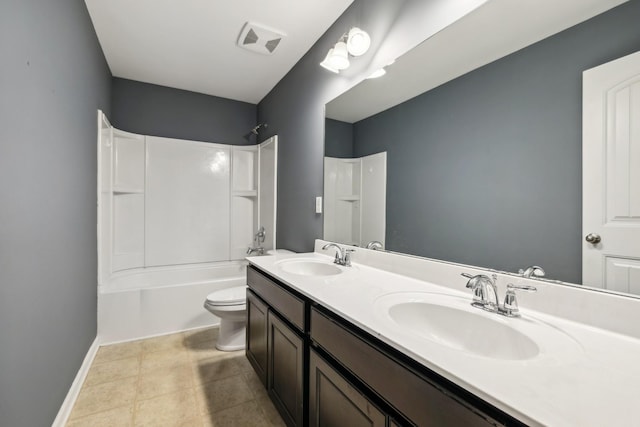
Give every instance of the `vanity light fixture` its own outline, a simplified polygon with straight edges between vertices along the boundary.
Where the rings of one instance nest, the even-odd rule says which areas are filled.
[[[336,44],[330,49],[325,58],[320,64],[324,68],[332,72],[337,73],[341,70],[347,69],[350,65],[349,56],[360,56],[367,52],[370,46],[371,41],[369,35],[364,31],[354,26],[348,33],[344,34]]]
[[[322,67],[334,73],[339,73],[339,70],[333,67],[331,60],[334,49],[332,47],[327,54],[325,58],[320,64]]]
[[[353,27],[349,32],[347,38],[347,48],[349,53],[353,56],[360,56],[367,52],[370,46],[371,42],[370,37],[367,32],[364,31],[357,27]]]

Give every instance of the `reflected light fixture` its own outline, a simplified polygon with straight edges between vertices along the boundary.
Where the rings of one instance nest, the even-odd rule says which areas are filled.
[[[386,74],[386,70],[383,68],[379,68],[381,69],[376,70],[370,75],[366,78],[369,79],[373,79],[381,77],[385,75]]]
[[[376,70],[370,74],[367,78],[368,79],[373,79],[381,77],[385,75],[386,73],[386,67],[391,65],[395,63],[395,59],[394,61],[393,59],[388,62],[386,66]]]
[[[341,70],[347,69],[350,65],[349,56],[360,56],[367,52],[370,46],[371,42],[369,35],[364,31],[354,26],[348,33],[344,34],[336,44],[330,49],[325,58],[320,64],[324,68],[332,72],[337,73]]]

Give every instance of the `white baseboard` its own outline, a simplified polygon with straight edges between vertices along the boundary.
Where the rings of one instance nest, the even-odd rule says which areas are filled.
[[[76,376],[58,413],[51,427],[64,427],[67,422],[81,389],[93,361],[97,353],[99,346],[99,340],[96,336],[96,338],[90,347]]]

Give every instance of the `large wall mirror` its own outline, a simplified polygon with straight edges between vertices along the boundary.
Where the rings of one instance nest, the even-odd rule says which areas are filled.
[[[640,253],[608,253],[614,257],[606,260],[608,240],[586,242],[583,226],[583,76],[583,72],[640,50],[640,30],[618,25],[626,4],[458,77],[460,58],[447,56],[446,43],[463,43],[464,25],[474,25],[475,13],[487,13],[480,8],[396,60],[382,78],[366,80],[326,105],[325,164],[340,161],[355,171],[358,160],[384,153],[386,179],[376,200],[385,206],[368,207],[354,199],[340,202],[352,212],[325,218],[325,239],[363,246],[374,240],[382,242],[385,250],[515,273],[534,264],[545,269],[547,279],[640,296]],[[640,110],[629,106],[640,105],[640,79],[620,78],[630,83],[615,90],[620,95],[612,105],[626,114],[626,152],[619,151],[617,162],[640,166]],[[640,228],[640,173],[608,171],[624,182],[631,201],[621,220],[629,232],[622,238],[630,248]],[[337,232],[348,220],[353,226],[355,217],[382,219],[383,224],[369,228],[378,232],[358,235]],[[604,278],[604,283],[583,276],[583,251],[602,251],[602,265],[596,274]],[[434,88],[407,93],[413,81],[424,81],[432,71],[442,74],[450,63],[452,78]],[[325,200],[334,198],[328,179],[331,172],[325,172]]]

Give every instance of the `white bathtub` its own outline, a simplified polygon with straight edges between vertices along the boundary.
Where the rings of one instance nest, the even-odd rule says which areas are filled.
[[[100,344],[106,344],[143,338],[217,324],[220,320],[203,308],[203,303],[209,293],[222,289],[246,284],[246,261],[229,261],[216,263],[152,268],[133,270],[115,275],[109,283],[98,287],[98,336]]]

